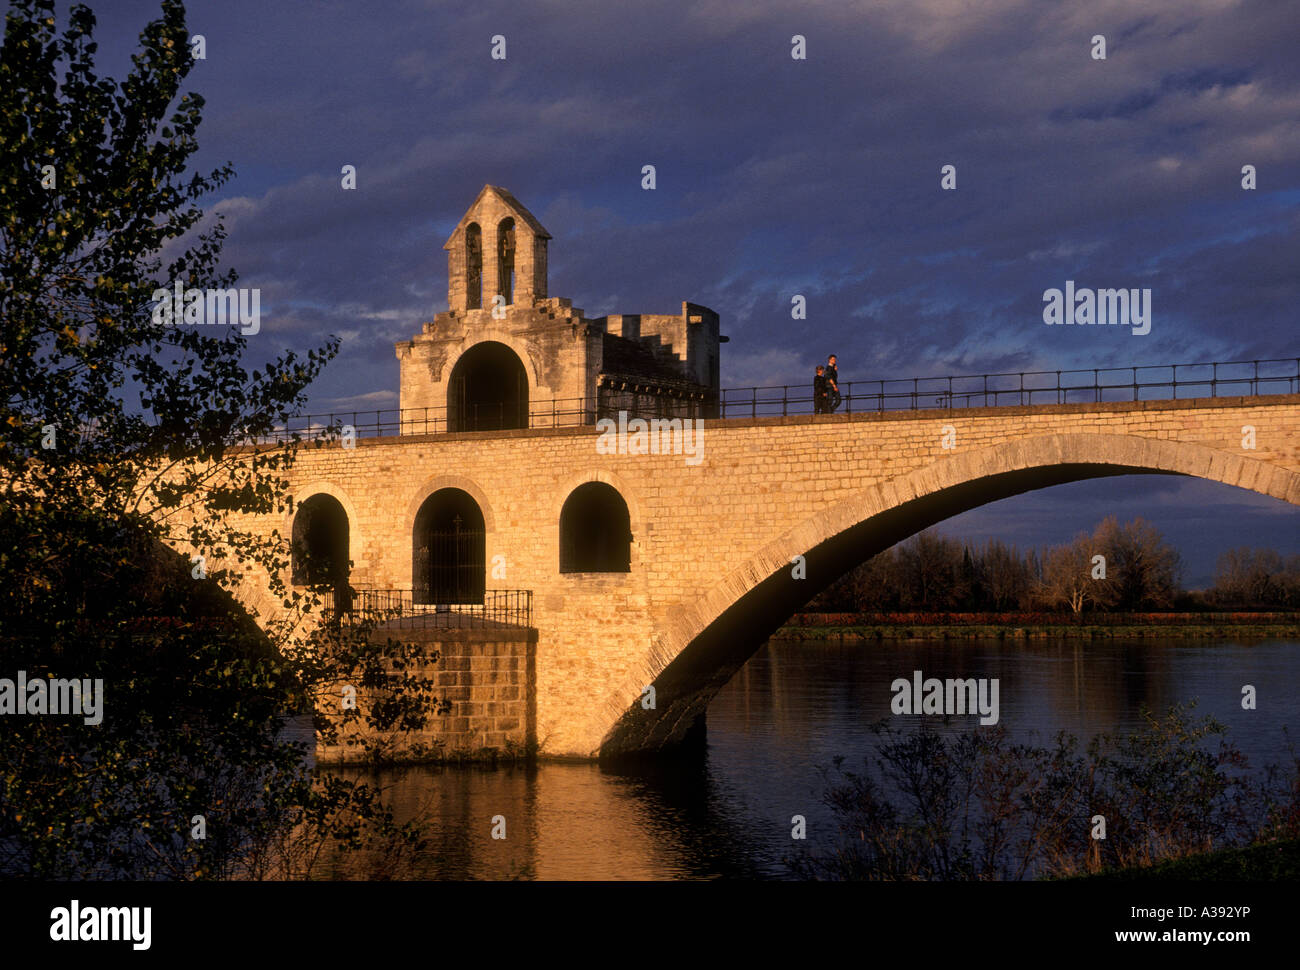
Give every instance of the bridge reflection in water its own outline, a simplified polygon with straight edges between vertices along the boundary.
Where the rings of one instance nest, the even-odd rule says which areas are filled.
[[[1044,742],[1059,729],[1087,739],[1098,732],[1137,729],[1143,702],[1157,711],[1198,697],[1197,714],[1220,718],[1256,770],[1268,763],[1289,764],[1283,728],[1296,713],[1288,704],[1242,712],[1237,691],[1243,668],[1282,697],[1300,696],[1300,642],[1268,641],[1250,643],[1148,639],[1128,641],[916,641],[867,645],[824,641],[769,643],[720,691],[709,708],[707,745],[697,756],[614,774],[589,764],[545,763],[535,768],[418,768],[381,772],[341,769],[387,783],[402,817],[423,817],[432,830],[431,848],[400,877],[456,879],[565,879],[788,878],[782,860],[793,853],[826,851],[835,841],[834,820],[821,801],[821,770],[840,754],[852,769],[873,749],[868,724],[890,715],[890,680],[918,668],[958,677],[1000,677],[1002,684],[1002,723],[1017,738]],[[353,859],[328,871],[335,878],[364,878],[373,860]],[[791,817],[806,816],[808,840],[791,840]],[[967,730],[964,718],[931,722],[942,732]],[[491,838],[493,816],[505,816],[507,839]]]

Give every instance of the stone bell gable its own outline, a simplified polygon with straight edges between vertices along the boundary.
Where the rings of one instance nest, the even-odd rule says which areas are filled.
[[[535,217],[506,189],[486,184],[443,246],[448,253],[448,306],[452,310],[492,309],[496,295],[501,295],[506,305],[529,305],[547,297],[547,243],[551,236]]]

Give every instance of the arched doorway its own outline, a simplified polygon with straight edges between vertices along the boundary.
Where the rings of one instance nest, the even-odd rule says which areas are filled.
[[[565,501],[560,518],[560,572],[629,572],[631,535],[628,507],[619,492],[604,482],[587,482],[575,489]]]
[[[448,384],[448,422],[450,432],[524,428],[528,427],[528,382],[523,363],[510,348],[500,342],[486,341],[472,347],[460,357],[453,369]]]
[[[340,502],[330,494],[320,493],[311,496],[300,504],[292,524],[291,559],[292,584],[306,586],[328,586],[332,594],[334,609],[345,612],[350,608],[349,571],[350,539],[347,514]]]
[[[416,516],[413,531],[413,601],[417,604],[483,604],[486,575],[485,562],[485,526],[482,512],[472,497],[461,489],[445,488],[437,491],[423,502]]]

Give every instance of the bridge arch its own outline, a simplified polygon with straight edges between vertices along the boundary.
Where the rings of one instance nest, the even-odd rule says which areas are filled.
[[[1300,506],[1300,473],[1243,455],[1187,442],[1111,434],[1061,434],[1020,439],[957,454],[870,488],[814,514],[778,536],[708,590],[668,611],[669,619],[654,632],[644,663],[609,702],[612,727],[601,742],[600,755],[605,759],[649,751],[683,740],[716,693],[751,655],[795,610],[849,569],[906,538],[962,512],[1018,494],[1072,481],[1131,474],[1176,474],[1245,488]],[[656,686],[656,709],[646,710],[638,701],[646,684]],[[805,556],[806,580],[793,579],[791,559]]]
[[[411,558],[410,587],[413,592],[417,589],[417,582],[424,577],[417,573],[417,559],[420,547],[416,535],[418,527],[427,527],[427,523],[420,520],[421,510],[426,508],[430,499],[438,492],[452,490],[463,492],[472,500],[482,518],[482,530],[484,538],[483,554],[485,563],[491,563],[492,546],[497,530],[493,508],[485,491],[473,480],[464,476],[448,474],[440,474],[426,481],[416,492],[408,504],[402,523],[401,536],[411,543]]]
[[[462,475],[442,474],[430,478],[418,489],[409,503],[403,521],[403,535],[409,536],[414,528],[415,521],[420,509],[429,497],[441,489],[454,488],[468,493],[474,500],[483,516],[485,532],[490,535],[496,531],[495,519],[492,507],[484,490],[473,480]]]
[[[367,567],[363,552],[365,548],[363,529],[356,507],[346,490],[327,480],[318,480],[294,487],[292,507],[284,514],[280,533],[292,539],[296,517],[303,504],[317,496],[328,496],[337,501],[345,513],[348,526],[349,554],[354,570],[359,571]]]

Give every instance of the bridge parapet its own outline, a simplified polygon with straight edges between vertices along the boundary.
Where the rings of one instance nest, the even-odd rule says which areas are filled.
[[[838,413],[847,414],[1100,403],[1206,399],[1300,393],[1300,357],[1245,361],[1212,362],[1073,370],[1010,372],[841,382],[842,402]],[[447,407],[420,407],[301,415],[263,440],[285,440],[295,435],[308,439],[339,435],[346,426],[357,438],[454,433]],[[707,407],[716,407],[717,420],[812,415],[816,406],[809,384],[723,388],[716,406],[684,394],[681,402],[665,405],[663,397],[649,398],[630,415],[642,417],[705,417]],[[576,397],[549,400],[528,409],[526,429],[591,426],[601,417],[617,417],[596,398]],[[498,426],[505,413],[480,414],[484,426]]]

